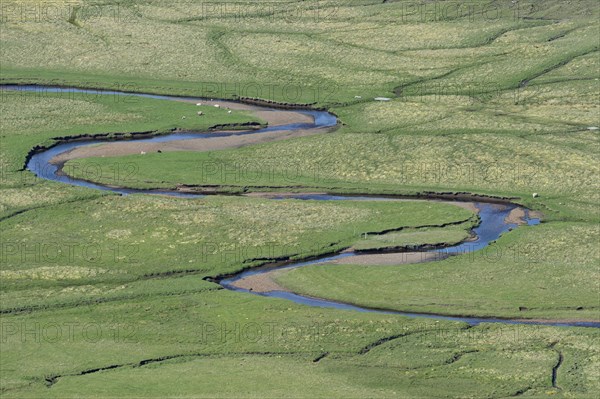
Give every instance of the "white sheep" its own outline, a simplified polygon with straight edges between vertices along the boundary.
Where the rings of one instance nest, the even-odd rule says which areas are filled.
[[[200,106],[203,104],[201,103],[196,103],[196,106]]]
[[[228,114],[231,114],[233,112],[230,110],[229,109]]]
[[[219,108],[220,108],[220,105],[219,104],[215,104],[214,107]]]
[[[537,193],[533,193],[532,196],[534,198],[538,198],[539,196],[539,194]]]
[[[145,151],[141,151],[140,153],[141,155],[145,155],[147,153]]]
[[[204,112],[201,111],[197,112],[198,117],[199,116],[202,116],[204,114],[202,113]]]

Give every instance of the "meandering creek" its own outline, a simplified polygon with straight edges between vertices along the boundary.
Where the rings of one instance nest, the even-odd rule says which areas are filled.
[[[269,265],[241,272],[235,275],[214,279],[225,288],[248,295],[258,295],[285,299],[308,306],[324,307],[364,312],[372,312],[444,320],[462,321],[474,325],[484,322],[516,324],[533,324],[557,326],[576,326],[600,328],[600,322],[561,322],[452,316],[433,314],[402,312],[383,309],[373,309],[325,299],[305,296],[283,290],[258,291],[246,288],[240,282],[246,279],[268,274],[276,270],[306,267],[317,264],[347,262],[364,255],[350,250],[318,259]],[[280,124],[256,130],[229,132],[196,133],[188,132],[179,132],[168,135],[136,139],[135,144],[156,143],[196,143],[193,150],[203,150],[197,144],[199,140],[213,140],[226,137],[231,148],[252,144],[243,136],[268,137],[269,141],[294,137],[290,132],[318,133],[326,132],[337,124],[337,118],[328,112],[299,109],[294,111],[277,109],[267,106],[254,105],[249,106],[229,101],[218,102],[233,109],[242,106],[246,109],[260,110],[262,118],[269,121],[269,115],[275,115],[280,112],[297,113],[310,117],[311,122],[297,122]],[[498,200],[464,196],[451,199],[457,203],[467,203],[478,210],[481,224],[473,230],[475,239],[445,248],[435,248],[420,252],[423,261],[429,262],[482,249],[511,229],[518,228],[518,224],[510,221],[509,214],[519,207],[525,215],[522,219],[523,224],[536,225],[540,220],[529,216],[529,211],[515,204]],[[32,154],[27,163],[27,168],[41,178],[95,189],[111,191],[122,195],[137,194],[167,195],[188,198],[201,198],[202,194],[172,190],[141,190],[122,187],[111,187],[67,176],[62,171],[63,161],[57,163],[56,159],[99,144],[107,144],[106,140],[92,140],[66,141]],[[144,94],[38,86],[6,86],[2,89],[11,90],[81,93],[96,95],[136,96],[179,101],[208,101],[203,99]],[[273,200],[292,199],[326,201],[348,201],[401,200],[390,196],[355,196],[320,194],[297,194],[283,195],[276,193],[263,193],[262,196]],[[133,142],[122,140],[111,144],[121,145]],[[440,198],[420,198],[417,200],[439,201]],[[390,255],[383,251],[380,255]]]

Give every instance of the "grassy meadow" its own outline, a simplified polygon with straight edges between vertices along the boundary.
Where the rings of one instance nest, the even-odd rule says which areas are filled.
[[[418,226],[466,221],[462,229],[468,229],[476,220],[472,212],[452,205],[421,202],[349,202],[327,203],[300,200],[276,201],[259,199],[211,196],[196,200],[135,195],[126,197],[108,196],[75,203],[53,205],[14,216],[4,222],[3,231],[2,310],[8,312],[68,304],[75,307],[79,301],[92,301],[106,297],[125,297],[142,293],[145,286],[152,292],[159,286],[148,279],[178,275],[195,274],[201,278],[232,273],[282,257],[301,258],[323,254],[349,247],[365,233],[404,227],[413,228]],[[121,285],[132,282],[132,287]]]
[[[455,314],[488,317],[496,316],[516,318],[591,320],[598,320],[598,307],[597,282],[600,277],[595,254],[596,244],[588,239],[598,234],[598,226],[579,223],[558,222],[529,227],[522,227],[504,236],[483,250],[432,263],[395,266],[322,265],[292,270],[276,278],[281,285],[291,288],[295,292],[378,308],[385,308],[413,312]],[[578,249],[565,254],[564,246]],[[376,291],[364,282],[377,283]]]
[[[342,125],[334,132],[229,150],[78,159],[65,165],[76,174],[93,167],[102,171],[94,180],[140,188],[172,188],[178,185],[222,186],[223,191],[323,191],[343,193],[410,194],[429,192],[459,192],[508,197],[544,214],[542,225],[518,227],[481,251],[437,262],[397,266],[317,265],[278,274],[276,282],[292,291],[361,305],[416,312],[554,320],[600,320],[599,245],[600,8],[596,0],[525,2],[475,0],[469,3],[412,1],[332,0],[231,2],[92,0],[3,2],[0,23],[0,84],[47,84],[148,93],[235,99],[247,97],[324,107],[337,115]],[[460,242],[477,220],[471,211],[441,203],[272,200],[222,195],[193,199],[140,195],[121,196],[39,179],[23,168],[29,151],[36,146],[51,146],[64,136],[106,134],[111,137],[139,132],[202,131],[223,123],[264,122],[250,113],[155,99],[108,95],[1,90],[0,104],[0,397],[7,398],[206,397],[474,398],[535,397],[593,398],[600,389],[600,349],[597,329],[483,323],[473,328],[464,323],[309,307],[282,300],[227,291],[205,279],[284,258],[300,259],[351,247],[364,250]],[[129,174],[115,179],[115,167]],[[400,232],[364,235],[404,227]],[[379,96],[391,98],[386,102],[372,101]]]
[[[98,196],[98,192],[45,181],[24,170],[27,153],[36,146],[50,147],[65,137],[89,136],[106,134],[110,137],[126,139],[134,132],[147,132],[151,134],[165,134],[175,130],[188,131],[206,131],[209,127],[224,123],[263,122],[255,117],[239,110],[228,114],[226,110],[208,106],[197,106],[193,104],[135,97],[73,92],[53,93],[41,89],[32,92],[4,89],[1,93],[2,131],[0,157],[2,197],[0,201],[0,219],[21,211],[45,205],[82,200]],[[113,176],[126,177],[136,169],[134,164],[114,162],[100,170]],[[199,109],[205,114],[201,118],[197,114]]]

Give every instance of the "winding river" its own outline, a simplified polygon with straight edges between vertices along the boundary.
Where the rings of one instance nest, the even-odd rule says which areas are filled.
[[[483,322],[561,326],[575,326],[600,328],[600,322],[562,322],[453,316],[434,314],[402,312],[391,310],[367,308],[320,298],[314,298],[280,290],[260,292],[240,287],[237,283],[247,278],[273,272],[274,270],[307,267],[317,264],[328,263],[363,255],[350,250],[334,255],[308,261],[300,261],[275,265],[269,265],[241,272],[236,275],[213,279],[227,289],[248,294],[280,298],[308,306],[325,307],[354,311],[404,315],[408,317],[458,321],[476,325]],[[519,208],[525,216],[522,219],[525,224],[534,225],[540,223],[539,219],[529,217],[529,211],[515,204],[504,202],[500,203],[496,200],[473,197],[472,199],[458,198],[453,201],[469,203],[477,209],[481,223],[472,231],[476,238],[451,247],[431,249],[423,252],[432,255],[430,261],[470,252],[484,248],[504,233],[519,226],[508,221],[511,212]],[[62,163],[52,162],[57,156],[67,154],[85,147],[106,143],[106,140],[78,140],[58,144],[42,151],[32,154],[26,165],[29,170],[41,178],[94,189],[111,191],[122,195],[135,194],[167,195],[188,198],[199,198],[205,195],[173,190],[141,190],[122,187],[111,187],[88,181],[76,179],[61,173]],[[275,134],[304,130],[325,132],[337,124],[337,118],[327,111],[299,110],[292,111],[310,117],[311,123],[302,122],[271,126],[258,130],[202,133],[182,132],[148,138],[136,139],[136,143],[165,143],[221,137],[237,139],[245,135]],[[146,94],[27,85],[23,86],[3,85],[2,89],[9,90],[80,93],[94,95],[138,96],[157,99],[194,102],[207,99]],[[282,195],[275,193],[266,194],[271,200],[291,199],[329,201],[354,201],[395,200],[389,196],[354,196],[319,194],[304,194]],[[267,106],[253,105],[254,109],[273,112],[287,112]],[[233,107],[241,104],[229,101],[218,101]],[[440,199],[424,199],[417,200],[435,201]]]

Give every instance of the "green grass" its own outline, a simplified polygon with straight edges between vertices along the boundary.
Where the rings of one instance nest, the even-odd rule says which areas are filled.
[[[186,103],[124,96],[75,93],[51,93],[44,91],[33,92],[2,90],[2,97],[0,102],[2,135],[1,139],[0,160],[1,174],[0,185],[4,191],[0,203],[0,216],[9,216],[17,212],[47,204],[52,204],[96,197],[100,194],[96,191],[47,182],[37,178],[31,172],[23,170],[28,151],[37,146],[51,146],[57,142],[56,138],[109,133],[107,138],[123,132],[122,138],[131,137],[130,132],[150,132],[157,135],[167,133],[173,130],[205,131],[212,126],[225,123],[241,123],[260,120],[242,111],[236,111],[229,114],[223,109]],[[121,176],[128,174],[128,165],[123,163]],[[120,165],[113,163],[105,172],[113,171]],[[196,114],[200,109],[205,115],[200,117]]]
[[[411,12],[412,2],[375,0],[279,2],[250,2],[245,8],[223,7],[208,10],[203,2],[123,1],[116,3],[95,0],[52,18],[25,20],[8,9],[0,22],[0,82],[49,84],[219,98],[256,97],[286,102],[315,103],[333,110],[344,124],[337,132],[247,148],[206,153],[169,153],[81,160],[66,166],[102,166],[103,172],[116,165],[133,165],[136,172],[124,183],[137,187],[173,187],[177,184],[220,185],[229,192],[270,190],[408,194],[426,191],[465,192],[507,196],[544,213],[546,224],[513,230],[485,251],[436,263],[399,266],[315,266],[282,274],[281,283],[303,292],[361,304],[406,310],[516,317],[598,319],[598,295],[598,132],[587,128],[599,125],[599,7],[595,0],[533,4],[498,2],[500,18],[481,14],[488,1],[474,1],[475,14],[447,15],[440,19]],[[600,391],[598,333],[596,329],[486,325],[470,328],[463,324],[305,307],[285,301],[224,291],[202,278],[264,263],[264,257],[313,255],[349,246],[371,248],[451,242],[462,239],[470,222],[450,228],[411,229],[364,239],[361,233],[403,226],[412,227],[467,219],[471,214],[455,207],[409,203],[325,203],[221,197],[188,200],[141,196],[120,197],[38,179],[22,168],[27,152],[36,145],[52,145],[54,137],[98,133],[165,132],[174,128],[202,130],[213,124],[256,120],[251,115],[206,109],[204,119],[197,118],[195,105],[144,99],[4,93],[0,102],[2,267],[0,276],[2,309],[1,324],[0,394],[4,397],[468,397],[594,397]],[[76,247],[73,257],[11,253],[15,249],[39,245],[49,249]],[[274,328],[274,335],[262,334],[257,341],[230,331],[253,323]],[[81,333],[85,326],[103,331],[97,341]],[[77,376],[81,371],[113,365],[123,367]],[[563,359],[553,388],[551,376],[561,353]],[[60,324],[62,337],[43,336],[40,326],[49,334]],[[173,358],[136,367],[142,359]],[[99,181],[115,184],[112,173],[103,173]],[[393,97],[389,103],[373,103],[373,96]],[[58,375],[55,385],[47,389],[45,378]],[[207,324],[218,331],[206,337]],[[70,337],[68,326],[78,326]]]
[[[600,235],[596,225],[554,222],[532,227],[522,227],[502,237],[485,249],[469,254],[461,255],[439,262],[394,266],[319,265],[291,270],[275,277],[279,283],[295,292],[373,307],[409,311],[490,317],[497,316],[516,318],[528,318],[597,320],[599,309],[597,288],[599,256],[595,243]]]
[[[64,205],[57,205],[15,216],[3,222],[2,308],[9,309],[48,306],[53,303],[75,303],[79,300],[138,294],[141,288],[138,280],[160,275],[193,273],[203,277],[231,273],[281,257],[301,258],[327,253],[351,246],[365,232],[373,232],[396,228],[446,223],[472,219],[472,212],[452,205],[417,202],[322,202],[291,200],[286,201],[212,196],[195,200],[140,196],[106,197]],[[117,287],[120,283],[137,282],[131,287]]]
[[[336,133],[232,150],[204,153],[165,153],[143,157],[136,156],[70,161],[76,176],[82,177],[88,165],[107,165],[117,162],[136,162],[136,176],[126,183],[134,187],[174,187],[178,184],[203,185],[213,184],[261,189],[260,186],[306,187],[331,191],[343,191],[408,194],[425,191],[457,192],[464,191],[475,193],[522,198],[524,204],[543,211],[547,218],[598,221],[598,165],[595,161],[599,136],[592,131],[528,136],[522,137],[518,134],[488,134],[480,133],[447,135],[435,134],[387,134],[347,133],[342,130]],[[110,176],[104,176],[99,180],[105,183],[115,183]],[[541,198],[533,200],[531,195],[537,192]]]
[[[258,120],[245,112],[239,111],[228,115],[226,110],[208,106],[198,106],[186,102],[168,101],[128,96],[106,95],[70,92],[62,93],[53,93],[40,90],[33,92],[3,90],[1,103],[3,138],[2,161],[7,172],[14,172],[24,164],[24,154],[37,145],[52,145],[54,137],[74,136],[87,134],[145,132],[166,133],[172,130],[205,131],[212,126],[224,123],[241,123]],[[196,114],[201,110],[205,115],[200,117]]]
[[[284,301],[241,296],[224,290],[173,296],[158,296],[65,309],[57,309],[2,318],[5,332],[2,361],[13,366],[2,374],[3,393],[10,397],[78,397],[85,385],[85,396],[140,396],[163,397],[174,392],[183,397],[229,397],[233,395],[292,397],[365,397],[429,396],[444,397],[491,395],[509,396],[523,389],[531,396],[569,393],[589,398],[597,388],[598,332],[592,329],[568,329],[528,326],[483,325],[469,329],[463,324],[303,307]],[[558,371],[558,383],[562,390],[552,388],[551,371],[558,358],[558,350],[565,360]],[[53,327],[58,321],[71,326],[73,333],[57,338]],[[122,367],[80,376],[73,375],[86,370],[114,365]],[[31,330],[37,322],[40,327],[38,341],[32,333],[23,337],[20,328],[27,327]],[[57,377],[55,385],[47,389],[45,378]],[[139,367],[139,362],[147,359],[158,361]],[[329,354],[317,363],[312,362],[324,353]],[[28,363],[19,362],[23,357],[31,359]],[[390,341],[378,343],[380,339],[389,337]]]
[[[469,238],[469,231],[472,226],[471,222],[454,226],[448,226],[440,228],[427,228],[405,229],[400,232],[393,232],[380,235],[374,235],[365,237],[354,245],[353,248],[360,250],[390,249],[404,247],[410,248],[425,245],[452,245],[463,241]]]
[[[545,69],[550,62],[598,47],[594,35],[599,14],[595,2],[588,0],[567,5],[555,0],[533,10],[525,8],[517,13],[513,4],[501,2],[497,16],[484,12],[487,3],[475,2],[475,13],[457,18],[446,16],[441,20],[423,19],[409,11],[412,3],[392,2],[385,5],[371,1],[314,1],[291,5],[285,2],[264,4],[233,4],[224,2],[211,8],[204,4],[155,2],[144,4],[129,1],[119,2],[120,14],[115,18],[116,5],[109,2],[81,2],[84,6],[80,16],[69,23],[70,14],[55,18],[43,18],[38,22],[24,22],[16,15],[8,14],[3,25],[3,79],[86,83],[96,86],[128,85],[138,90],[214,96],[243,96],[269,98],[287,102],[346,103],[355,101],[354,96],[372,97],[392,92],[396,87],[450,74],[448,82],[464,79],[474,82],[485,81],[503,88],[516,87],[521,78]],[[63,52],[64,57],[55,57],[50,49]],[[94,3],[99,11],[84,13]],[[566,36],[548,42],[562,34]]]

